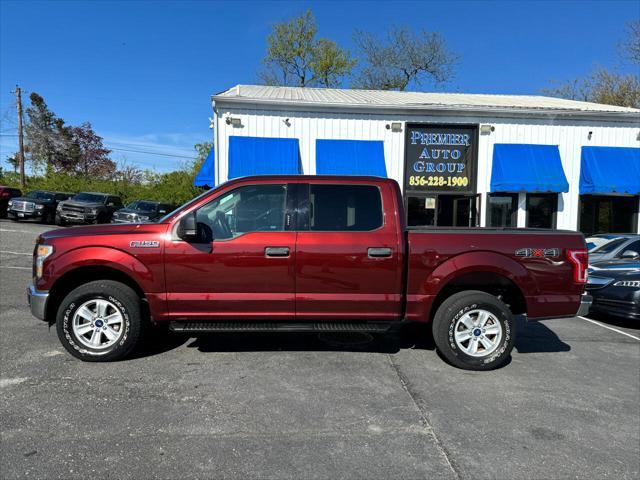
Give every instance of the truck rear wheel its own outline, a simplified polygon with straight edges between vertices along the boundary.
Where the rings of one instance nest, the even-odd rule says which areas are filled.
[[[64,299],[59,306],[56,319],[56,327],[58,336],[65,349],[74,356],[84,361],[111,361],[123,359],[134,349],[140,337],[142,325],[140,299],[130,287],[119,282],[108,280],[99,280],[85,284],[71,291]]]
[[[468,370],[489,370],[500,367],[511,353],[515,340],[515,325],[513,317],[507,306],[499,299],[485,292],[469,290],[457,293],[446,299],[440,306],[435,315],[432,328],[435,344],[442,355],[454,366]]]

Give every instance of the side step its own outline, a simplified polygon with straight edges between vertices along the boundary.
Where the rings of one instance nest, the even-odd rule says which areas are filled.
[[[184,322],[172,321],[169,325],[170,330],[176,332],[191,332],[195,333],[218,332],[370,332],[374,333],[387,331],[391,328],[392,324],[388,322],[246,322],[242,321],[232,322],[199,321]]]

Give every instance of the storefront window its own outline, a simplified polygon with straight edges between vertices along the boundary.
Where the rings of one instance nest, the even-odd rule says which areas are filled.
[[[408,226],[435,226],[435,217],[436,197],[434,196],[418,197],[408,197],[407,204]]]
[[[531,228],[540,228],[551,229],[556,227],[556,216],[558,201],[558,194],[552,193],[550,194],[527,194],[526,201],[526,208],[527,214],[526,227]]]
[[[407,213],[409,226],[465,227],[472,227],[477,226],[479,221],[477,213],[478,209],[479,195],[460,195],[434,194],[436,195],[416,196],[409,196],[407,199]]]
[[[615,196],[593,195],[582,195],[580,198],[580,207],[579,230],[586,235],[601,233],[632,233],[636,232],[638,214],[637,210],[640,197],[636,196]]]
[[[518,194],[506,194],[489,194],[488,201],[487,224],[491,227],[517,227]]]

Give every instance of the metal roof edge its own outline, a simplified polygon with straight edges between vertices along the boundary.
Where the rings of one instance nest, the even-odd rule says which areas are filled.
[[[341,110],[345,112],[378,111],[389,113],[408,113],[414,115],[418,113],[430,113],[441,114],[445,112],[458,112],[471,113],[481,116],[511,116],[515,114],[523,114],[535,117],[547,117],[551,116],[562,117],[601,118],[610,121],[635,120],[640,127],[640,111],[629,112],[613,111],[596,111],[541,107],[537,108],[515,107],[498,107],[466,105],[437,105],[433,104],[425,105],[379,105],[328,103],[319,104],[314,102],[285,100],[261,99],[242,97],[232,97],[217,95],[212,95],[212,100],[216,106],[227,104],[248,106],[250,105],[276,107],[292,110],[317,111],[330,111]]]

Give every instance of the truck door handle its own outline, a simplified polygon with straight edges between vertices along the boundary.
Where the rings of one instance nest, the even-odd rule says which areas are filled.
[[[265,256],[268,257],[285,257],[289,256],[290,251],[289,247],[266,247],[265,250]]]
[[[391,248],[379,247],[371,247],[373,248],[368,248],[368,257],[371,258],[378,258],[391,257],[392,253],[392,249]]]

